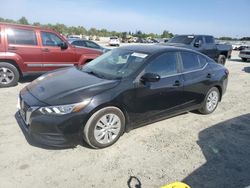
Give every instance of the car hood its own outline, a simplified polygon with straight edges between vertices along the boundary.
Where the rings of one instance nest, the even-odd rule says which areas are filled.
[[[80,70],[76,68],[66,68],[68,69],[63,69],[48,73],[38,78],[32,82],[27,86],[28,91],[36,98],[40,101],[50,105],[70,104],[80,102],[85,99],[89,99],[101,92],[112,88],[116,86],[119,82],[119,80],[108,80],[96,77],[96,76],[85,73]]]

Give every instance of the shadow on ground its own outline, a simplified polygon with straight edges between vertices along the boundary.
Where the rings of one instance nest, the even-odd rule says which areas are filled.
[[[250,67],[244,67],[243,71],[248,72],[246,73],[250,73]]]
[[[39,75],[40,74],[36,75],[33,75],[25,76],[21,78],[20,78],[19,82],[22,83],[27,83],[31,82],[39,77],[41,74]]]
[[[205,157],[207,162],[188,176],[182,181],[194,188],[232,188],[239,187],[243,188],[250,185],[250,113],[219,123],[215,125],[210,128],[206,129],[199,133],[199,139],[198,143]]]

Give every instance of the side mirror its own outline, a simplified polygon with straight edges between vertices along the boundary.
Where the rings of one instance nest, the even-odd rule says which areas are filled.
[[[200,40],[199,41],[194,43],[194,47],[195,47],[199,48],[201,45],[202,44]]]
[[[59,44],[59,48],[60,46],[62,50],[69,48],[68,47],[67,43],[65,42],[63,42]]]
[[[152,73],[146,73],[141,77],[141,81],[146,82],[156,82],[160,80],[160,76],[158,74]]]

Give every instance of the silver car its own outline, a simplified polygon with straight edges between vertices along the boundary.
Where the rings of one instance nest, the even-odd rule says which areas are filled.
[[[240,51],[239,56],[242,60],[242,61],[246,62],[249,58],[250,60],[250,48],[246,48],[246,49]]]

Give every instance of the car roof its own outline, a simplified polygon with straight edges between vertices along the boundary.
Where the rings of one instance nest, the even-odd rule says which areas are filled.
[[[49,31],[58,32],[52,29],[49,29],[44,27],[38,26],[27,25],[12,23],[0,22],[0,25],[19,27],[25,28],[28,29],[32,29],[30,28],[35,29],[46,31]]]
[[[169,46],[159,45],[155,44],[157,45],[131,45],[120,47],[120,49],[124,49],[139,52],[149,54],[151,55],[164,52],[173,51],[184,51],[196,53],[201,54],[196,51],[190,49],[179,47]]]
[[[201,36],[202,38],[202,36],[207,37],[214,37],[212,35],[208,35],[198,34],[182,34],[178,35],[175,35],[175,37],[180,36],[192,36],[197,37]]]

